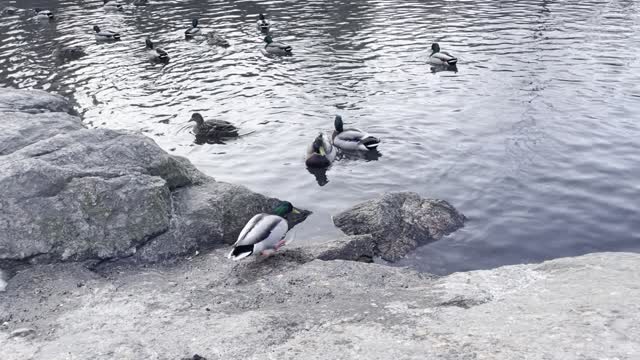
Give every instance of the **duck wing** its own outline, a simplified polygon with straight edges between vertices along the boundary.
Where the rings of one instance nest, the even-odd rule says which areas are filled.
[[[292,47],[288,45],[283,44],[283,43],[274,42],[269,44],[270,47],[278,48],[284,51],[290,52],[291,50],[292,52]]]
[[[275,246],[286,234],[288,227],[287,221],[282,217],[274,215],[262,214],[258,214],[252,218],[242,230],[234,246],[240,246],[253,245],[261,242],[265,242],[265,247],[268,248]]]
[[[338,138],[343,141],[351,142],[355,143],[359,143],[367,134],[358,129],[347,129],[337,134],[336,133],[336,138]]]
[[[226,121],[220,120],[210,120],[204,123],[204,129],[206,129],[206,133],[210,136],[229,137],[233,137],[238,136],[238,131],[236,127],[232,124]]]

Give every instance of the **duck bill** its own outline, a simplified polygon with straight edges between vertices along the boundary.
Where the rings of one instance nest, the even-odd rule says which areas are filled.
[[[300,214],[302,213],[298,210],[294,208],[292,211],[293,214]]]

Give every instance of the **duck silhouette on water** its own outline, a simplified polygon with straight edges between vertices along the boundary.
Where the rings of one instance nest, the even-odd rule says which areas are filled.
[[[196,144],[214,143],[223,144],[225,140],[236,138],[240,136],[239,131],[234,125],[229,122],[222,120],[204,120],[201,114],[197,113],[194,113],[189,121],[190,122],[196,122],[192,129],[196,139]]]

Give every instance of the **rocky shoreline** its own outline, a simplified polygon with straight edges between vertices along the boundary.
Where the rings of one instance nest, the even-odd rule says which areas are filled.
[[[408,193],[387,194],[337,214],[333,221],[347,236],[311,247],[286,248],[271,257],[231,263],[224,256],[247,220],[257,212],[267,212],[279,201],[253,192],[241,186],[219,182],[199,172],[185,159],[167,154],[150,139],[132,132],[85,128],[64,98],[39,91],[0,90],[0,187],[0,264],[12,277],[0,274],[0,359],[176,359],[201,357],[208,359],[570,359],[631,359],[640,354],[639,306],[635,300],[640,294],[640,279],[634,271],[640,263],[640,254],[608,253],[438,277],[370,262],[377,257],[393,262],[424,243],[435,241],[463,226],[465,218],[448,203]],[[300,217],[290,219],[293,227],[311,213],[303,210]]]

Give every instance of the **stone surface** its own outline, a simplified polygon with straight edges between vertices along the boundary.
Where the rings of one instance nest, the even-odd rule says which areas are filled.
[[[29,337],[35,335],[36,331],[34,329],[28,328],[18,328],[20,329],[13,330],[9,335],[10,338],[19,337]]]
[[[305,250],[309,252],[310,258],[324,260],[344,260],[355,261],[372,262],[376,255],[375,242],[373,236],[368,235],[360,235],[348,236],[316,245]]]
[[[147,137],[133,132],[83,128],[80,118],[69,114],[71,107],[65,99],[42,92],[0,89],[0,187],[3,191],[0,201],[0,266],[11,267],[21,263],[45,263],[61,261],[103,260],[134,256],[140,261],[154,261],[189,254],[200,248],[233,242],[246,222],[258,212],[270,212],[278,201],[250,191],[246,187],[217,182],[201,173],[186,159],[169,155]],[[303,216],[291,219],[291,226],[303,220],[309,212],[304,212]]]
[[[179,359],[197,354],[208,359],[485,359],[503,360],[526,359],[574,360],[595,359],[636,359],[640,351],[640,293],[640,254],[607,253],[555,260],[540,264],[520,265],[463,273],[437,278],[400,268],[346,261],[303,261],[287,252],[265,259],[256,258],[243,262],[224,261],[226,250],[215,251],[171,266],[159,264],[146,267],[112,267],[95,273],[73,264],[34,266],[20,272],[10,280],[6,292],[0,294],[0,321],[8,322],[0,331],[0,357],[4,360],[38,358],[45,353],[48,359]],[[27,341],[10,337],[11,331],[25,326],[45,335]]]
[[[464,225],[465,217],[446,201],[430,199],[424,199],[415,193],[391,193],[385,194],[379,198],[359,204],[335,216],[333,220],[335,225],[348,235],[357,235],[372,234],[376,247],[376,254],[389,261],[396,261],[418,246],[438,240],[444,236],[458,229]]]

